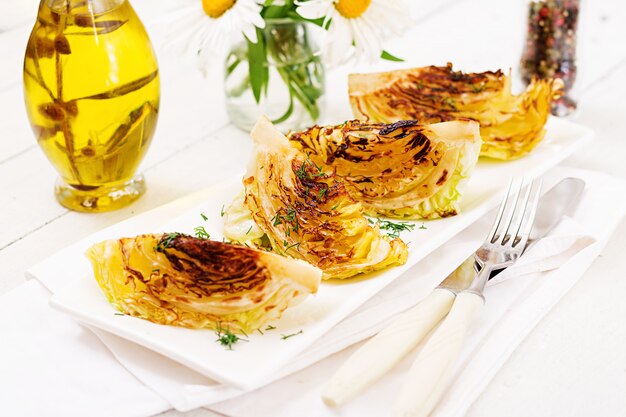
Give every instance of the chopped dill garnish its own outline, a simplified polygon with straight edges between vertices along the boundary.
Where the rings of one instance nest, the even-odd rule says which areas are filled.
[[[420,227],[419,228],[419,229],[424,230],[428,229],[427,228],[423,222]]]
[[[156,268],[152,269],[151,273],[154,273],[152,274],[156,273],[156,274],[160,273],[160,269],[159,268]]]
[[[333,211],[338,208],[339,204],[337,204],[333,206],[330,210]]]
[[[208,219],[208,218],[204,213],[200,213],[201,218],[205,221],[209,220]]]
[[[399,237],[401,232],[406,231],[410,231],[414,230],[415,224],[404,222],[394,222],[377,218],[376,221],[369,219],[370,224],[378,225],[380,229],[386,231],[387,236],[393,239]]]
[[[302,180],[306,180],[309,179],[308,176],[308,174],[306,170],[306,164],[304,163],[302,163],[300,167],[295,171],[296,176],[300,179]]]
[[[301,331],[292,334],[286,335],[281,334],[281,338],[282,340],[286,340],[290,338],[298,335],[303,334],[303,330],[299,330]]]
[[[119,316],[124,316],[125,314],[123,313],[115,312],[114,315]]]
[[[298,249],[301,243],[302,242],[297,242],[289,246],[287,241],[284,241],[284,253],[286,253],[289,249],[296,248]]]
[[[295,172],[296,176],[303,181],[310,181],[314,178],[325,178],[327,175],[323,172],[323,168],[310,159],[310,154],[306,152],[306,158],[300,166]],[[313,174],[309,174],[306,166],[314,168],[317,172]]]
[[[172,241],[181,235],[180,233],[174,232],[176,233],[171,233],[167,235],[160,240],[155,247],[155,251],[160,252],[162,252],[171,245]]]
[[[317,168],[318,171],[315,175],[314,173],[314,177],[321,177],[323,178],[327,176],[323,171],[323,170],[322,166],[319,166],[314,163],[313,163],[316,168]]]
[[[484,91],[486,89],[486,85],[484,84],[478,85],[470,84],[471,87],[474,93],[476,93]]]
[[[219,322],[215,331],[218,338],[216,341],[229,350],[233,350],[232,347],[235,344],[240,341],[249,341],[244,339],[233,333],[228,329],[222,328]]]
[[[223,217],[225,213],[225,207],[226,206],[222,205],[220,213],[220,216]]]
[[[291,229],[296,233],[299,229],[299,225],[296,211],[294,207],[290,206],[286,209],[282,208],[278,210],[275,216],[271,219],[273,226],[277,226],[282,224],[286,226],[285,231],[285,235],[290,236]],[[281,214],[284,212],[286,214]]]
[[[328,188],[322,188],[319,192],[318,196],[321,201],[325,196],[326,196],[328,192]]]
[[[272,325],[268,325],[265,329],[265,331],[273,330],[277,328],[276,327]]]
[[[259,328],[259,329],[256,330],[262,335],[264,335],[263,331]]]
[[[247,236],[250,232],[253,226],[251,225],[249,229],[247,230],[246,234]]]
[[[451,97],[446,97],[442,102],[450,107],[455,110],[459,110],[458,109],[455,102],[454,101]]]
[[[194,229],[194,233],[197,238],[202,239],[210,239],[210,235],[203,226],[199,226],[195,228]]]
[[[294,231],[297,231],[298,225],[296,215],[297,214],[295,209],[294,209],[291,205],[287,210],[286,220],[290,222],[296,222],[294,227]]]

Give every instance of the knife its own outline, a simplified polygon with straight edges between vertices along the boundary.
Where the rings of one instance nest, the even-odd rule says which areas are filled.
[[[322,396],[323,401],[330,406],[342,405],[379,379],[385,374],[415,347],[449,312],[457,294],[467,288],[476,275],[473,253],[428,296],[418,304],[395,318],[391,324],[358,349],[333,376]],[[542,196],[537,209],[535,224],[525,251],[534,243],[550,232],[576,203],[585,186],[584,181],[576,178],[565,178]]]

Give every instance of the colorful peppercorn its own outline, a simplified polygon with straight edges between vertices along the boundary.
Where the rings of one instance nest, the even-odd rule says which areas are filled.
[[[538,1],[531,1],[529,5],[528,22],[526,41],[521,61],[521,74],[524,82],[529,83],[533,76],[540,78],[561,78],[564,83],[564,96],[553,105],[552,114],[563,115],[567,114],[576,108],[576,104],[567,94],[571,89],[576,78],[576,37],[579,9],[579,0],[542,0]]]

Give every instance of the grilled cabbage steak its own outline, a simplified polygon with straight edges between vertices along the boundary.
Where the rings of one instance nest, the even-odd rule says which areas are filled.
[[[560,96],[563,84],[559,79],[533,80],[522,95],[512,95],[510,77],[501,72],[465,73],[453,70],[449,63],[446,67],[433,66],[373,74],[352,74],[349,78],[349,95],[355,117],[366,121],[391,123],[401,120],[416,120],[422,123],[434,123],[465,118],[478,121],[481,126],[482,145],[481,156],[504,160],[519,158],[533,150],[545,135],[545,127],[552,101]]]
[[[321,270],[305,262],[242,246],[201,239],[178,234],[163,235],[155,234],[105,241],[92,246],[86,253],[91,261],[97,282],[111,304],[122,312],[157,323],[192,328],[227,328],[233,331],[248,332],[259,329],[265,322],[279,318],[285,309],[300,302],[309,294],[316,292],[321,278]]]
[[[323,270],[323,279],[344,278],[406,262],[408,252],[406,244],[397,238],[392,240],[381,234],[378,226],[371,226],[365,216],[363,205],[352,198],[341,180],[330,171],[322,168],[293,146],[267,119],[263,118],[257,124],[252,133],[255,146],[253,157],[244,181],[246,194],[245,203],[258,227],[265,232],[274,251],[305,260]]]
[[[291,132],[288,138],[300,149],[310,155],[311,160],[334,171],[344,182],[347,189],[352,197],[363,204],[368,214],[407,219],[431,219],[453,215],[459,213],[459,203],[463,188],[473,171],[478,159],[481,143],[478,123],[469,120],[440,123],[429,125],[420,125],[413,121],[404,121],[391,124],[361,122],[355,119],[338,126],[315,126],[302,132]]]

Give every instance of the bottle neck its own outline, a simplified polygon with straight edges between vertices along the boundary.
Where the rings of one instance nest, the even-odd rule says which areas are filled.
[[[44,5],[50,9],[60,14],[89,14],[93,15],[105,13],[119,6],[129,0],[41,0],[40,7]]]

